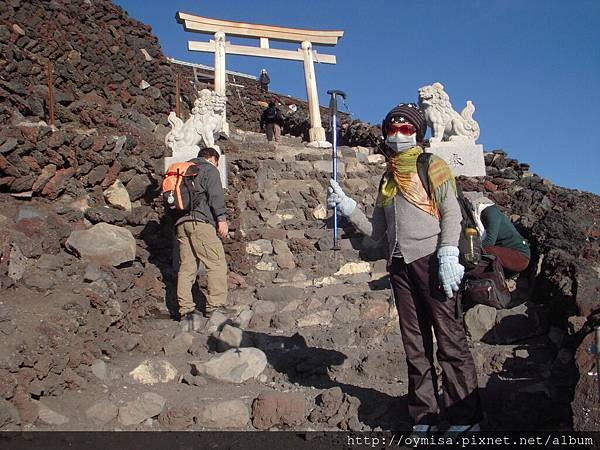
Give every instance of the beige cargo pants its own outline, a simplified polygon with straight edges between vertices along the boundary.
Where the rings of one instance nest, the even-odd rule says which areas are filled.
[[[199,261],[203,263],[206,269],[208,282],[206,311],[209,312],[227,303],[227,266],[222,242],[218,237],[214,226],[203,222],[191,221],[177,225],[176,232],[180,255],[180,264],[177,282],[177,296],[179,307],[179,311],[181,315],[194,311],[195,307],[191,291],[196,279]]]
[[[280,141],[281,133],[281,126],[275,123],[267,123],[265,126],[267,139],[270,143],[274,138],[275,142],[279,142]]]

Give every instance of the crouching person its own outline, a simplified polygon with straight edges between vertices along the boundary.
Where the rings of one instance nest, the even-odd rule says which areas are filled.
[[[478,431],[482,415],[475,366],[469,350],[461,317],[457,317],[457,292],[465,269],[458,261],[458,245],[461,228],[461,214],[456,195],[455,180],[447,164],[433,155],[429,168],[431,198],[426,192],[417,174],[417,158],[423,151],[421,145],[427,126],[423,112],[413,103],[398,105],[388,113],[383,122],[382,127],[388,153],[388,167],[381,180],[372,219],[368,219],[353,199],[349,198],[335,181],[331,180],[327,201],[329,207],[336,207],[359,231],[379,242],[386,234],[389,245],[388,269],[394,298],[398,312],[402,339],[407,360],[409,385],[408,408],[416,433],[425,433],[434,430],[441,418],[434,358],[432,327],[437,341],[437,359],[442,369],[444,421],[451,425],[449,433]]]
[[[482,241],[482,246],[485,253],[495,255],[499,260],[508,277],[526,270],[529,265],[531,254],[528,242],[517,230],[508,217],[502,213],[498,207],[489,198],[478,192],[465,192],[464,196],[470,208]]]

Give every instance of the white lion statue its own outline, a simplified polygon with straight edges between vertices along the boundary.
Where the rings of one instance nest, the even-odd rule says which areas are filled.
[[[452,141],[459,140],[466,140],[474,142],[479,137],[480,131],[478,123],[472,117],[475,107],[471,101],[467,101],[465,106],[460,115],[455,111],[450,102],[448,94],[444,91],[444,87],[441,83],[437,82],[432,85],[423,86],[419,90],[419,104],[423,110],[427,121],[428,126],[432,129],[432,135],[431,142],[439,142],[443,139]]]
[[[209,90],[210,89],[204,89],[199,92],[198,98],[194,101],[194,105],[189,118],[185,123],[172,112],[169,115],[168,120],[173,129],[165,136],[165,143],[168,148],[172,150],[174,156],[176,152],[188,149],[200,150],[200,143],[208,147],[213,147],[215,144],[215,139],[222,129],[223,121],[223,112],[226,106],[226,96]]]

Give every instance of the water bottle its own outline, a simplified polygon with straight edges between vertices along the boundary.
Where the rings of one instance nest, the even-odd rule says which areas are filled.
[[[464,232],[466,240],[466,247],[464,256],[465,260],[468,264],[473,266],[477,265],[481,258],[481,243],[479,235],[477,229],[473,227],[467,227]]]

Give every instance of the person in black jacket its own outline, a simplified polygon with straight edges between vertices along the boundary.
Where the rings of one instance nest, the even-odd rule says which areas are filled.
[[[278,109],[272,100],[268,105],[268,106],[263,112],[261,116],[260,125],[261,130],[264,128],[266,131],[267,140],[270,142],[274,139],[276,143],[280,141],[281,133],[281,129],[284,124],[284,120],[283,115],[279,109]]]
[[[267,93],[268,91],[268,86],[270,82],[270,78],[268,74],[266,69],[263,68],[259,77],[259,82],[260,88],[263,93]]]
[[[227,236],[228,228],[223,190],[218,169],[219,153],[214,149],[209,147],[199,151],[197,158],[189,160],[199,166],[199,172],[195,179],[196,193],[194,197],[192,210],[176,220],[176,235],[179,247],[179,253],[180,263],[177,282],[177,295],[180,319],[191,319],[191,315],[196,311],[191,291],[196,279],[199,261],[206,267],[208,286],[206,298],[206,311],[207,315],[225,306],[227,302],[227,265],[221,240]]]

